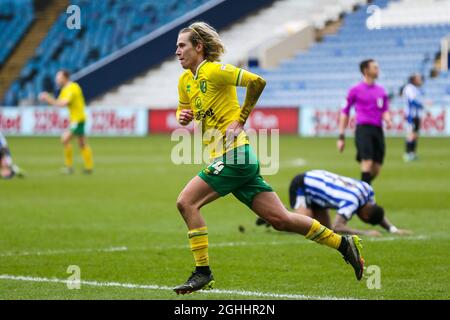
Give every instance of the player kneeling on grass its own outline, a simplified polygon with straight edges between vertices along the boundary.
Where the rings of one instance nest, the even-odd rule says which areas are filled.
[[[64,156],[65,164],[64,173],[69,174],[73,174],[73,154],[71,141],[74,135],[78,138],[78,141],[84,163],[84,169],[83,173],[88,174],[92,173],[94,164],[92,151],[87,142],[85,131],[86,112],[85,111],[85,100],[81,88],[77,83],[70,80],[70,73],[64,69],[57,72],[55,81],[56,81],[57,86],[61,88],[61,92],[57,100],[46,92],[42,92],[39,96],[40,100],[53,106],[65,108],[66,107],[69,109],[70,129],[64,132],[61,138],[61,141],[64,146]]]
[[[347,222],[356,214],[363,222],[375,225],[379,225],[391,233],[403,235],[412,233],[407,230],[397,229],[393,224],[389,222],[384,213],[384,209],[375,203],[373,188],[368,183],[339,175],[323,170],[312,170],[296,176],[291,182],[289,190],[290,204],[291,208],[296,212],[309,217],[316,219],[323,225],[330,228],[331,224],[328,209],[337,209],[337,214],[332,229],[336,232],[342,234],[356,234],[372,236],[382,236],[378,230],[361,230],[353,229],[347,226]],[[262,224],[258,220],[256,224]]]
[[[15,176],[20,177],[24,177],[23,171],[16,165],[13,162],[10,150],[8,146],[7,141],[3,134],[0,131],[0,174],[3,179],[10,179]]]
[[[224,51],[224,47],[218,34],[212,27],[203,22],[197,22],[180,31],[177,42],[176,54],[185,72],[181,75],[178,86],[179,102],[177,113],[178,122],[183,125],[187,125],[194,119],[201,124],[203,131],[213,130],[221,136],[212,139],[204,135],[205,143],[211,151],[212,163],[189,181],[177,199],[177,207],[187,225],[189,241],[196,265],[196,269],[185,283],[174,288],[177,294],[184,294],[213,286],[214,280],[209,264],[208,243],[208,232],[205,221],[200,213],[200,208],[213,201],[230,193],[278,230],[296,233],[316,242],[338,250],[353,267],[358,281],[362,276],[364,262],[361,255],[360,239],[356,236],[340,236],[310,217],[289,212],[284,206],[277,195],[261,176],[259,163],[249,144],[249,139],[243,128],[245,123],[267,83],[260,76],[228,64],[221,64],[217,62]],[[240,108],[236,90],[236,86],[247,87],[244,105]]]

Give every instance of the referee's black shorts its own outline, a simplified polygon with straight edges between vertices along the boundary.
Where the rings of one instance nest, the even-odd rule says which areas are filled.
[[[369,125],[357,125],[355,135],[355,142],[357,150],[357,154],[356,158],[359,163],[362,160],[372,160],[377,163],[382,164],[384,160],[385,152],[385,141],[384,136],[383,129],[380,127]]]

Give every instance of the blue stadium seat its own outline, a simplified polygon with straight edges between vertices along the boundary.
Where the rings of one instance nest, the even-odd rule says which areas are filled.
[[[0,67],[4,64],[6,60],[10,55],[31,24],[34,18],[33,4],[32,0],[2,0],[0,3],[0,58]]]
[[[435,55],[440,49],[440,39],[446,35],[450,34],[450,25],[417,26],[384,28],[379,30],[368,30],[365,25],[367,17],[366,6],[362,6],[356,12],[348,14],[344,19],[342,27],[336,34],[325,36],[322,42],[317,43],[307,51],[299,53],[292,59],[282,62],[278,68],[269,70],[258,68],[251,68],[255,72],[261,74],[268,82],[267,88],[261,100],[261,105],[276,105],[281,106],[304,105],[328,107],[336,107],[341,105],[350,86],[355,83],[361,78],[358,67],[360,61],[367,58],[374,58],[379,62],[381,69],[380,83],[386,88],[390,95],[395,96],[410,74],[418,72],[428,76],[432,68]],[[450,87],[446,73],[437,78],[426,82],[425,90],[442,97],[450,94]],[[382,8],[388,4],[386,0],[371,2]]]
[[[71,72],[75,72],[94,63],[173,20],[209,1],[210,0],[187,0],[183,1],[173,0],[160,1],[156,0],[144,0],[140,1],[130,0],[104,0],[100,1],[82,0],[72,0],[71,4],[77,5],[81,8],[82,16],[82,28],[78,30],[69,30],[66,26],[66,13],[61,14],[37,49],[33,58],[28,61],[22,72],[18,83],[11,86],[5,97],[4,104],[13,105],[22,99],[29,99],[37,96],[38,92],[48,86],[48,76],[54,77],[54,72],[61,68],[67,69]],[[14,2],[23,1],[31,2],[31,0],[14,0]]]

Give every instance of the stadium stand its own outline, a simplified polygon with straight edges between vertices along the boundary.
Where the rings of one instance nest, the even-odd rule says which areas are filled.
[[[254,68],[253,71],[262,74],[269,82],[260,102],[261,105],[272,106],[304,105],[318,107],[336,107],[342,105],[349,87],[360,79],[358,63],[365,58],[373,58],[379,61],[381,69],[381,75],[379,82],[384,85],[394,99],[408,76],[414,72],[419,72],[428,77],[433,67],[435,57],[440,49],[440,39],[450,33],[450,25],[446,24],[406,25],[392,27],[366,28],[368,4],[345,17],[342,26],[336,35],[327,35],[322,42],[318,43],[306,52],[300,53],[293,59],[283,62],[280,67],[273,70],[265,70]],[[446,82],[447,76],[443,75],[438,79],[429,82],[433,84],[433,90],[448,89]],[[386,8],[388,0],[373,1],[370,5],[376,5],[381,9]],[[402,4],[407,7],[409,1]],[[401,4],[393,2],[397,7]]]
[[[0,51],[0,69],[4,63],[25,33],[32,22],[34,18],[33,4],[32,0],[2,0],[0,3],[0,44],[1,42]]]
[[[380,27],[387,27],[412,25],[410,26],[418,25],[425,25],[446,24],[450,24],[450,1],[446,0],[404,0],[400,1],[392,2],[382,12],[382,19],[380,19]]]
[[[394,103],[400,103],[399,92],[409,75],[415,72],[422,73],[426,80],[425,89],[428,95],[432,96],[434,104],[450,100],[450,88],[448,73],[441,72],[437,78],[429,77],[434,67],[436,56],[440,49],[440,39],[450,33],[448,18],[449,1],[426,0],[431,3],[425,11],[418,9],[423,7],[419,0],[408,0],[389,3],[387,0],[378,0],[362,6],[353,13],[348,10],[353,3],[342,3],[338,10],[321,10],[330,14],[325,17],[314,11],[315,3],[319,9],[327,6],[325,2],[302,2],[303,10],[299,10],[299,2],[289,1],[279,1],[272,7],[265,10],[222,33],[223,39],[234,56],[226,55],[222,60],[239,65],[252,47],[270,37],[270,30],[275,30],[285,21],[292,19],[303,19],[312,23],[318,28],[322,27],[326,21],[337,17],[339,12],[349,12],[343,17],[342,26],[336,34],[326,36],[306,52],[300,52],[292,59],[286,60],[277,68],[269,70],[256,67],[251,70],[264,76],[269,83],[260,101],[260,106],[288,106],[337,107],[343,104],[348,88],[361,78],[358,68],[359,61],[371,57],[379,61],[382,72],[379,81],[386,87]],[[153,108],[176,106],[176,93],[174,84],[180,72],[177,61],[169,61],[156,70],[151,70],[145,75],[94,102],[94,105],[122,105],[126,102],[136,105],[149,105]],[[377,6],[382,14],[380,25],[369,26],[371,10],[370,6]],[[288,17],[283,20],[277,20],[277,16]],[[265,37],[258,38],[257,34],[264,34]],[[253,35],[248,39],[245,34]],[[243,90],[239,97],[243,99]],[[401,15],[401,11],[409,14]]]
[[[53,77],[57,69],[62,68],[75,72],[91,64],[134,41],[163,25],[175,19],[190,10],[207,1],[207,0],[168,1],[146,0],[142,1],[124,0],[119,1],[111,0],[100,1],[74,0],[70,2],[83,8],[83,27],[78,30],[69,30],[66,25],[67,14],[62,13],[59,18],[38,48],[34,56],[23,69],[19,78],[12,85],[4,97],[3,105],[13,105],[15,101],[28,100],[32,97],[37,97],[38,92],[44,90],[53,91]]]
[[[440,40],[450,33],[450,0],[405,0],[400,1],[376,0],[367,5],[365,0],[304,0],[277,0],[272,6],[265,8],[220,32],[229,52],[224,56],[223,61],[245,66],[251,50],[268,40],[289,21],[303,21],[309,23],[319,30],[329,21],[340,19],[342,24],[337,33],[326,35],[318,42],[305,51],[298,52],[294,58],[283,60],[278,67],[269,70],[251,66],[251,70],[264,76],[269,82],[260,101],[261,106],[293,106],[334,107],[342,105],[348,88],[360,79],[358,64],[361,60],[370,57],[379,61],[382,73],[379,82],[384,85],[395,102],[398,98],[399,91],[411,73],[418,72],[425,76],[425,91],[436,102],[450,102],[449,72],[436,72],[430,77],[431,72],[435,69],[435,60],[440,48]],[[63,13],[5,96],[3,104],[12,105],[35,98],[41,90],[53,91],[53,76],[56,70],[63,67],[75,72],[82,70],[144,36],[207,1],[208,0],[164,1],[147,0],[139,2],[129,0],[119,1],[110,0],[100,1],[74,0],[70,3],[83,6],[83,16],[87,17],[82,28],[76,32],[67,32]],[[90,105],[119,106],[148,106],[152,108],[174,107],[177,103],[176,82],[181,71],[179,64],[173,56],[158,67],[148,71],[93,101]],[[374,21],[373,7],[381,9],[381,21]],[[353,12],[355,4],[364,4]],[[423,1],[429,4],[423,10]],[[244,94],[240,90],[240,99]]]
[[[236,23],[226,30],[221,31],[221,36],[228,49],[222,60],[225,62],[240,65],[247,59],[250,50],[271,38],[286,23],[290,21],[304,21],[312,24],[317,28],[323,28],[327,21],[337,20],[342,12],[351,12],[354,5],[365,2],[360,0],[307,0],[303,1],[291,0],[277,1],[271,6],[257,12],[243,20]],[[118,89],[103,96],[93,101],[92,105],[120,106],[125,104],[150,106],[154,108],[163,108],[172,107],[177,104],[177,95],[176,86],[181,70],[178,62],[174,57],[157,68],[150,70],[145,74],[135,79],[130,83],[122,85]]]

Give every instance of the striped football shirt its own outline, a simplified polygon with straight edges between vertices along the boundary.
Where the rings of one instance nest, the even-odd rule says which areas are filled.
[[[357,211],[361,207],[368,203],[375,204],[374,192],[372,187],[365,182],[342,176],[323,170],[311,170],[304,173],[303,186],[296,187],[296,195],[295,204],[292,203],[294,210],[303,205],[309,207],[315,205],[324,208],[336,209],[338,214],[349,220]]]

